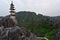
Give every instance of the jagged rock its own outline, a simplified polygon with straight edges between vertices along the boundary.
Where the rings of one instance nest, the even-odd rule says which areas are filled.
[[[30,31],[25,28],[18,25],[16,25],[14,20],[8,17],[4,17],[0,18],[0,40],[41,40],[43,39],[39,38]]]
[[[0,27],[0,40],[36,40],[36,36],[31,33],[31,32],[26,29],[22,27],[21,28],[17,27],[7,27],[9,28]]]
[[[37,40],[49,40],[45,37],[37,37]]]
[[[9,17],[3,17],[1,18],[0,19],[0,40],[36,40],[36,36],[30,32],[30,31],[23,27],[20,27],[14,23],[16,22],[12,21],[14,20]]]
[[[56,32],[54,37],[53,40],[60,40],[60,30],[59,28]]]

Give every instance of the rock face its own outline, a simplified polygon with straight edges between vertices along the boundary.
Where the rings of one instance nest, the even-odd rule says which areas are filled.
[[[0,27],[0,40],[36,40],[36,36],[34,35],[29,31],[22,27],[21,28],[17,27],[7,27],[9,28]]]
[[[0,26],[4,26],[5,28],[8,27],[14,27],[15,25],[14,21],[10,18],[1,18],[0,22]]]
[[[30,31],[23,27],[21,27],[15,24],[15,23],[11,18],[7,17],[0,17],[0,40],[36,40],[36,36],[30,32]]]
[[[38,37],[35,35],[30,31],[25,28],[15,24],[15,23],[11,18],[7,17],[1,17],[0,20],[0,40],[47,40],[45,38],[41,39],[42,38]]]
[[[56,32],[53,40],[60,40],[60,30],[59,28]]]

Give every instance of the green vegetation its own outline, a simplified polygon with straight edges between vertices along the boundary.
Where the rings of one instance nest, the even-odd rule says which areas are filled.
[[[36,15],[36,13],[32,12],[27,12],[23,11],[25,12],[20,12],[16,13],[16,16],[18,20],[20,26],[23,26],[30,30],[35,34],[38,36],[42,37],[46,37],[50,40],[53,38],[55,32],[58,27],[56,27],[56,26],[58,22],[57,21],[59,18],[56,19],[55,17],[44,16],[40,14]]]

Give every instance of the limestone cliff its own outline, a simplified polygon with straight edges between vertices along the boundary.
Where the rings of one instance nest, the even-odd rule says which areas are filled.
[[[0,27],[0,40],[36,40],[36,36],[34,35],[29,31],[22,27],[21,28],[17,27],[7,27],[9,28]]]
[[[29,30],[28,30],[25,28],[21,26],[17,25],[15,25],[15,23],[11,18],[7,17],[0,17],[0,40],[43,40],[39,37],[38,37],[35,35]],[[45,40],[47,39],[42,39]]]

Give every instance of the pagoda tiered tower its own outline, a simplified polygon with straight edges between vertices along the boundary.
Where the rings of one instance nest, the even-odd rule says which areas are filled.
[[[16,26],[18,24],[16,18],[16,14],[14,6],[13,1],[11,1],[10,8],[10,17],[13,21],[15,24]]]

